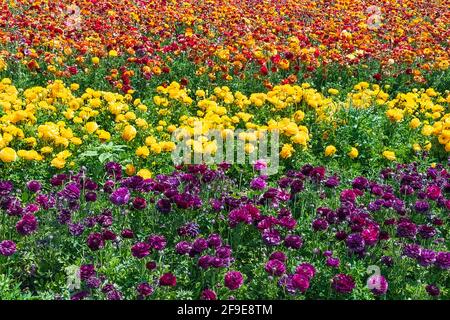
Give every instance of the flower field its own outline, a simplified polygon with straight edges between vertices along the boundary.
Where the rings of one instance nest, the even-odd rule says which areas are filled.
[[[0,7],[0,300],[47,299],[79,300],[244,299],[341,299],[364,300],[450,299],[450,15],[448,1],[284,0],[205,1],[101,0],[50,1],[4,0]]]

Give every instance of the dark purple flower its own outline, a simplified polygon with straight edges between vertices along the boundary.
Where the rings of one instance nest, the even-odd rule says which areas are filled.
[[[130,199],[130,191],[125,187],[121,187],[116,190],[110,195],[110,201],[114,204],[120,206],[120,205],[124,205],[128,203]]]
[[[243,283],[243,277],[241,273],[237,271],[228,271],[225,276],[224,281],[225,286],[229,289],[231,290],[235,290],[241,287]]]
[[[280,233],[276,230],[273,229],[273,230],[268,229],[263,232],[262,237],[263,240],[266,245],[273,246],[279,245],[281,242],[281,237]]]
[[[450,252],[438,252],[437,257],[436,255],[435,265],[439,268],[445,270],[446,270],[450,269]]]
[[[416,236],[417,232],[417,227],[414,223],[405,221],[406,222],[402,222],[397,225],[397,236],[403,238],[413,238]]]
[[[146,269],[150,271],[152,271],[156,269],[157,265],[155,261],[150,261],[146,263]]]
[[[349,235],[346,240],[346,244],[348,248],[351,252],[358,253],[360,253],[364,251],[365,247],[365,241],[363,237],[358,233],[354,233]]]
[[[164,236],[160,235],[152,234],[154,235],[150,235],[147,239],[147,242],[151,247],[152,248],[158,251],[159,251],[163,250],[166,246],[167,242]]]
[[[217,300],[217,296],[215,292],[212,290],[208,289],[204,289],[201,294],[200,300]]]
[[[310,282],[309,284],[309,279],[306,275],[297,273],[292,276],[292,287],[298,290],[302,293],[307,292],[305,291],[309,288]]]
[[[282,262],[285,262],[287,259],[286,255],[283,252],[279,251],[275,251],[270,255],[269,260],[278,260]]]
[[[159,199],[156,204],[156,207],[159,212],[163,214],[167,214],[170,213],[171,209],[171,204],[169,200],[167,199]]]
[[[147,207],[147,203],[145,199],[140,197],[136,197],[133,201],[133,203],[132,204],[134,209],[138,210],[142,210],[146,208]]]
[[[340,182],[338,177],[336,176],[330,176],[324,183],[326,187],[330,188],[334,188],[338,186],[339,186]]]
[[[271,275],[274,276],[281,276],[286,270],[284,263],[278,260],[274,259],[275,260],[270,260],[266,263],[265,267],[265,271]]]
[[[95,192],[91,191],[85,194],[85,200],[88,202],[95,202],[97,199],[97,194]]]
[[[222,245],[222,241],[220,235],[218,234],[211,234],[210,236],[209,234],[207,241],[209,249],[210,248],[216,248],[221,246]]]
[[[353,188],[363,190],[367,188],[369,184],[369,182],[365,177],[359,176],[361,177],[357,177],[353,180],[352,185]]]
[[[198,260],[198,262],[197,264],[200,268],[204,269],[208,269],[211,265],[211,264],[213,257],[208,255],[203,255],[205,256],[201,256]]]
[[[130,229],[124,229],[123,231],[122,229],[121,235],[123,238],[130,239],[134,238],[134,232]]]
[[[328,229],[329,223],[324,219],[315,219],[312,224],[313,229],[316,231],[324,231]]]
[[[4,240],[0,242],[0,254],[4,256],[9,256],[13,255],[16,251],[16,244],[11,240]]]
[[[263,190],[266,186],[267,184],[265,180],[260,177],[256,177],[258,178],[255,178],[251,181],[250,186],[253,190]]]
[[[94,276],[92,276],[86,280],[86,284],[88,288],[95,289],[99,288],[100,287],[102,282],[101,279],[98,278]]]
[[[295,249],[299,249],[302,247],[303,243],[302,239],[300,236],[296,235],[287,235],[284,240],[284,243],[285,247]]]
[[[182,241],[178,243],[177,243],[175,247],[175,252],[182,255],[187,254],[191,251],[192,247],[190,243],[186,241]]]
[[[169,286],[173,287],[176,286],[177,280],[175,276],[171,273],[169,272],[164,274],[160,277],[159,282],[160,286]]]
[[[313,265],[312,265],[308,263],[302,263],[296,267],[295,273],[297,274],[301,274],[305,276],[309,279],[312,279],[314,276],[316,272],[316,270]]]
[[[149,296],[150,295],[154,292],[154,290],[152,286],[146,282],[142,282],[144,283],[140,283],[137,287],[136,290],[140,296],[145,297]]]
[[[131,247],[131,251],[133,256],[139,259],[141,259],[149,255],[150,253],[151,247],[148,243],[144,242],[138,242]]]
[[[206,239],[202,238],[199,238],[195,240],[192,245],[192,250],[196,253],[200,253],[207,249],[208,247],[208,243]]]
[[[429,249],[422,249],[420,253],[418,258],[417,259],[420,266],[426,267],[431,265],[435,262],[436,258],[436,254],[433,250]]]
[[[41,190],[42,186],[41,186],[40,182],[39,182],[35,180],[30,180],[26,185],[29,191],[35,193]]]
[[[420,254],[422,249],[419,245],[415,244],[406,244],[403,248],[402,254],[405,256],[410,257],[408,258],[416,259],[418,258]]]
[[[427,201],[423,201],[417,200],[415,204],[415,210],[418,212],[426,212],[428,211],[430,207],[428,202]]]
[[[437,233],[436,229],[434,227],[425,225],[420,225],[418,229],[418,232],[420,236],[424,239],[429,239],[434,237]]]
[[[68,225],[68,228],[71,235],[75,236],[79,236],[83,233],[85,228],[83,224],[81,223],[70,223],[70,222],[66,225]]]
[[[384,256],[381,258],[381,262],[385,265],[389,267],[392,267],[394,263],[393,258],[389,256]]]
[[[80,279],[85,281],[86,280],[95,275],[96,271],[95,270],[95,266],[92,264],[83,264],[85,265],[81,265],[79,270],[80,274]]]
[[[337,268],[339,267],[340,263],[340,262],[339,258],[329,257],[326,260],[326,265],[330,267]]]
[[[87,240],[87,244],[90,249],[94,251],[101,249],[104,247],[104,240],[102,234],[98,233],[92,233],[88,236]]]
[[[386,279],[386,278],[381,275],[372,275],[367,281],[367,285],[373,294],[378,295],[385,295],[388,289],[388,283]]]
[[[216,256],[220,258],[225,259],[231,257],[232,251],[230,246],[228,245],[224,245],[226,246],[223,246],[216,248]]]
[[[431,296],[436,297],[440,295],[440,288],[433,284],[428,284],[430,285],[427,285],[425,289],[426,289],[427,293]]]
[[[355,283],[352,277],[352,276],[344,274],[338,274],[332,278],[332,287],[336,292],[341,293],[347,294],[352,292],[355,287]]]
[[[31,214],[24,214],[21,219],[17,222],[16,227],[17,232],[21,234],[22,235],[28,235],[36,231],[38,226],[38,222],[35,216]]]

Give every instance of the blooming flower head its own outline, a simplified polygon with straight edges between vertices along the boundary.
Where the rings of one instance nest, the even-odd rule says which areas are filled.
[[[351,293],[355,287],[355,283],[353,279],[350,275],[342,274],[338,274],[332,278],[332,287],[335,291],[339,293],[346,294]]]
[[[224,283],[227,288],[231,290],[235,290],[241,287],[244,281],[242,274],[238,271],[230,271],[228,272],[227,272],[224,279]]]
[[[4,256],[9,256],[13,255],[16,251],[16,244],[11,240],[4,240],[0,242],[0,254]]]
[[[110,201],[114,204],[119,206],[127,204],[130,199],[130,191],[125,187],[121,187],[116,190],[110,195]]]

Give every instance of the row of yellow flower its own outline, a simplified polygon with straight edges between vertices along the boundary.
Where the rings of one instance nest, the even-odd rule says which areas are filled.
[[[315,121],[336,125],[336,110],[343,108],[352,108],[386,107],[386,118],[394,122],[401,122],[407,119],[412,130],[421,130],[422,136],[435,136],[446,151],[450,153],[450,114],[447,110],[450,102],[450,95],[437,93],[433,89],[413,91],[399,94],[393,98],[379,86],[363,82],[358,84],[343,102],[333,97],[339,93],[336,89],[329,89],[327,97],[306,83],[299,85],[280,85],[265,93],[244,94],[240,92],[233,92],[227,87],[218,87],[210,92],[200,89],[192,92],[176,82],[156,88],[157,93],[145,103],[129,94],[123,95],[116,93],[88,89],[83,93],[77,94],[79,87],[76,83],[69,86],[58,80],[44,87],[34,87],[23,90],[15,87],[9,79],[3,79],[0,84],[0,159],[4,162],[12,162],[19,158],[26,160],[49,161],[55,168],[63,168],[74,153],[87,149],[96,140],[100,142],[112,141],[119,144],[127,143],[134,148],[136,157],[143,158],[174,150],[176,146],[170,135],[180,129],[197,137],[188,141],[195,152],[213,154],[217,149],[216,142],[206,135],[211,130],[220,130],[224,138],[237,129],[246,129],[238,138],[246,142],[245,150],[248,154],[255,150],[252,142],[269,130],[279,129],[283,144],[280,151],[281,158],[289,158],[298,150],[307,148],[312,135],[304,123],[305,113],[312,112]],[[324,146],[325,156],[333,156],[336,152],[335,146]],[[352,145],[347,155],[353,159],[358,157],[359,151]],[[382,156],[393,161],[396,156],[386,149]],[[421,148],[418,144],[413,146],[416,151]],[[425,148],[431,148],[431,141]]]

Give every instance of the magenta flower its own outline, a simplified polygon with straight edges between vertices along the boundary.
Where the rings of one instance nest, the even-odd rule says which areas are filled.
[[[244,281],[242,274],[238,271],[230,271],[228,272],[227,272],[224,279],[224,283],[227,288],[231,290],[235,290],[241,287]]]

